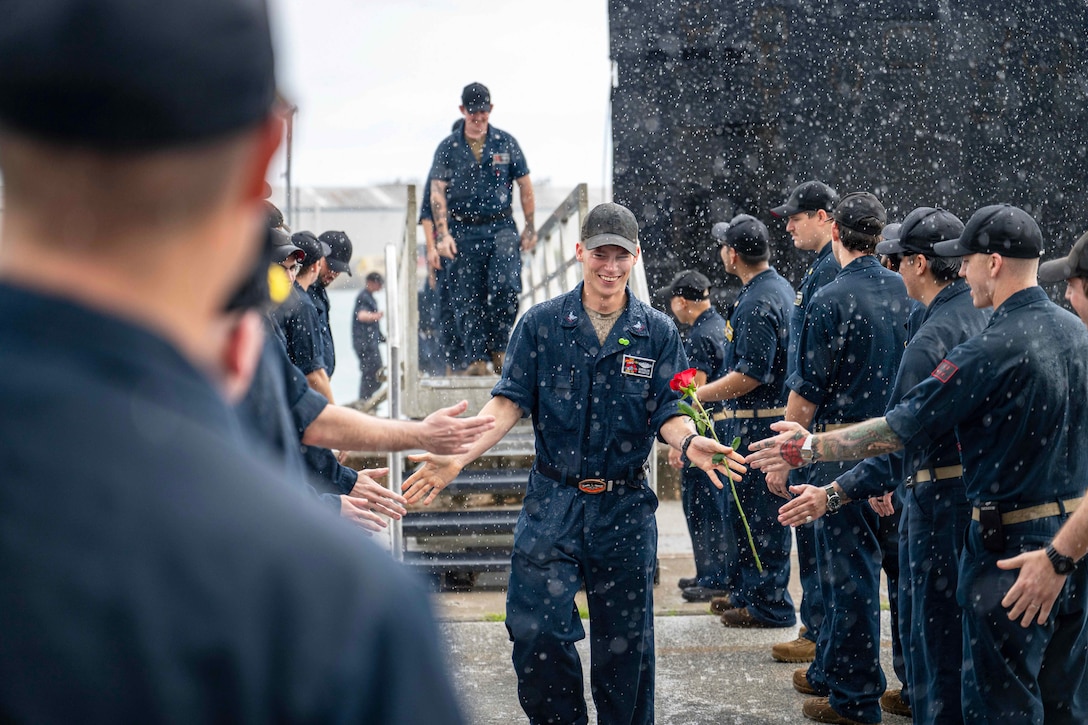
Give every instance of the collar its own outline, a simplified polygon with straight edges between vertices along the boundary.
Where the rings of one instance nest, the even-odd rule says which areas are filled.
[[[647,338],[649,334],[648,317],[644,305],[634,297],[629,286],[626,288],[627,298],[626,306],[616,322],[602,348],[598,342],[596,333],[582,303],[582,293],[585,282],[580,282],[568,295],[563,304],[560,315],[560,326],[566,329],[578,328],[583,334],[577,336],[578,343],[591,352],[601,347],[597,355],[606,355],[627,346],[619,343],[619,339]]]

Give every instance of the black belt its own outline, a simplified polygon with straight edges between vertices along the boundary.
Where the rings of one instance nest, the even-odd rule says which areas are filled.
[[[477,214],[465,214],[451,213],[450,216],[459,223],[471,226],[480,225],[484,225],[510,218],[512,218],[512,208],[508,207],[500,213],[487,215]]]
[[[536,470],[548,478],[576,488],[585,493],[594,494],[613,491],[618,486],[640,487],[647,475],[645,467],[639,467],[630,471],[628,477],[607,479],[603,478],[583,478],[571,475],[564,475],[561,470],[541,461],[536,461]]]

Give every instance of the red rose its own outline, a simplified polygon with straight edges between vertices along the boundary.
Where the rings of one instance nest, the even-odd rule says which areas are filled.
[[[670,388],[675,391],[686,391],[692,388],[695,384],[695,380],[697,369],[690,368],[676,373],[670,383]]]

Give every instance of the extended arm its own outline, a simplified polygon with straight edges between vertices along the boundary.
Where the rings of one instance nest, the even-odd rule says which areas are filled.
[[[903,447],[902,442],[890,427],[884,417],[876,418],[841,429],[814,436],[812,444],[813,461],[832,461],[855,460],[897,451]],[[747,458],[747,462],[762,470],[786,470],[805,466],[800,454],[802,445],[809,434],[807,430],[790,421],[771,424],[772,429],[780,432],[777,436],[752,443],[749,447],[752,452]]]
[[[465,452],[450,456],[439,456],[430,453],[408,457],[412,460],[424,464],[405,481],[403,489],[405,497],[409,503],[416,503],[422,499],[424,504],[430,504],[445,487],[459,474],[462,469],[496,444],[505,436],[521,417],[521,408],[508,398],[496,395],[483,407],[477,417],[491,420],[494,426],[484,432]]]
[[[742,465],[743,457],[732,449],[708,437],[695,435],[692,439],[686,452],[691,463],[705,472],[717,488],[723,488],[726,477],[739,477],[748,470]],[[682,416],[675,416],[667,420],[661,427],[660,435],[674,449],[681,450],[684,440],[695,433],[694,426],[690,419]],[[725,460],[719,464],[715,464],[713,459],[716,454],[725,454]]]
[[[318,416],[303,432],[302,442],[309,445],[346,450],[395,451],[417,448],[443,454],[462,453],[495,425],[495,420],[487,415],[465,418],[458,418],[467,408],[467,401],[436,411],[422,421],[405,421],[374,417],[347,407],[327,405]]]
[[[457,253],[456,242],[449,233],[448,222],[448,211],[446,193],[448,182],[440,179],[431,179],[431,194],[432,220],[434,226],[434,231],[437,251],[440,256],[453,259]]]
[[[786,410],[784,418],[786,422],[794,423],[803,428],[809,428],[817,408],[816,404],[806,399],[795,391],[791,391],[788,396]],[[791,498],[787,490],[788,478],[788,469],[784,467],[776,470],[764,469],[767,488],[774,494],[785,499]]]
[[[761,381],[736,371],[731,371],[724,376],[712,382],[699,386],[697,391],[699,400],[706,402],[711,402],[734,399],[745,395],[761,385]]]
[[[537,242],[537,235],[535,225],[535,197],[530,176],[527,174],[516,179],[519,189],[520,201],[525,222],[524,228],[521,234],[521,247],[523,251],[533,251]]]

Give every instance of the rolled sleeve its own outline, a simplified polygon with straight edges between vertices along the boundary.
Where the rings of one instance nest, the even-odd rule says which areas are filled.
[[[521,408],[523,418],[530,415],[536,406],[538,378],[537,362],[539,355],[538,344],[534,330],[538,324],[535,312],[530,310],[517,324],[511,335],[502,375],[491,391],[491,396],[501,396],[509,399]]]

